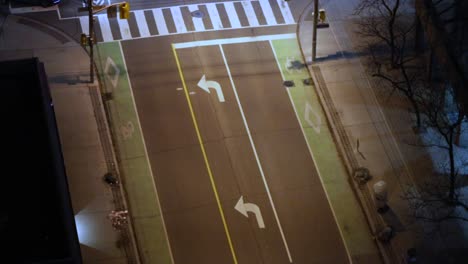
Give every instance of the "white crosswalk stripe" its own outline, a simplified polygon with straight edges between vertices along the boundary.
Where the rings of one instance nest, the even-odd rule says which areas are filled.
[[[195,31],[204,31],[205,29],[205,27],[202,18],[196,17],[194,15],[192,20],[195,28]],[[190,12],[194,12],[199,10],[197,5],[192,5],[188,6]]]
[[[242,27],[240,22],[236,11],[233,2],[226,2],[224,4],[228,18],[230,22],[231,26],[231,28],[238,28]]]
[[[113,36],[111,30],[109,21],[107,17],[107,15],[99,15],[97,16],[98,18],[99,24],[104,42],[108,42],[113,40]]]
[[[164,17],[162,10],[163,9],[155,9],[154,8],[153,13],[155,20],[157,29],[159,33],[159,35],[165,35],[169,34],[168,30]]]
[[[81,24],[82,33],[86,34],[87,36],[89,33],[89,17],[85,16],[81,16],[80,18],[79,16],[80,26]]]
[[[118,19],[118,22],[122,39],[131,39],[132,37],[130,31],[129,25],[127,20],[123,19]]]
[[[259,0],[260,5],[266,20],[268,25],[276,25],[277,23],[276,19],[273,12],[268,0]]]
[[[208,3],[210,4],[206,4],[207,9],[212,23],[213,29],[217,30],[223,28],[223,24],[222,23],[217,9],[216,4],[212,3]]]
[[[117,40],[112,34],[111,25],[114,32],[120,32],[120,39],[125,40],[135,38],[141,38],[159,35],[181,34],[191,32],[198,32],[236,28],[240,28],[283,25],[288,25],[296,23],[287,2],[283,0],[276,0],[277,5],[270,5],[270,1],[274,2],[275,0],[242,0],[244,1],[225,2],[198,4],[186,5],[152,9],[132,11],[135,20],[121,20],[117,18],[118,21],[111,24],[105,14],[97,15],[95,22],[99,27],[100,36],[96,36],[98,41],[107,42]],[[89,21],[87,16],[81,16],[78,20],[80,24],[82,32],[88,35],[89,27]],[[192,15],[195,11],[202,12],[203,8],[208,11],[203,17],[190,16],[185,18],[181,8],[188,8]],[[225,11],[221,9],[225,9],[230,25],[223,25],[219,11]],[[284,22],[278,22],[275,17],[274,12],[282,15]],[[259,20],[259,11],[264,18]],[[154,19],[149,16],[145,17],[152,12]],[[150,31],[150,28],[157,30],[157,33]],[[240,17],[237,11],[238,9],[242,13]],[[261,7],[259,8],[254,8],[254,4]],[[167,26],[170,25],[171,29]]]
[[[254,27],[259,26],[259,23],[257,17],[250,1],[244,1],[243,0],[242,5],[250,26]]]
[[[182,14],[180,7],[170,7],[171,13],[173,17],[174,23],[175,24],[177,33],[186,33],[187,31],[187,30]]]
[[[138,10],[134,12],[134,14],[139,31],[141,37],[148,37],[151,35],[145,18],[144,11],[140,10]]]
[[[286,24],[291,24],[295,23],[291,12],[289,6],[286,1],[282,0],[277,0],[278,6],[279,6],[284,19]]]

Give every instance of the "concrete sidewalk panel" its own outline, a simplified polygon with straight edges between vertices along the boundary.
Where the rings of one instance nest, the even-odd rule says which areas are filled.
[[[328,90],[330,91],[330,95],[334,104],[335,104],[341,118],[342,122],[344,126],[351,125],[356,125],[356,120],[359,120],[359,124],[366,123],[371,123],[372,121],[368,113],[368,110],[365,104],[362,103],[361,98],[353,82],[349,81],[350,82],[341,82],[331,83],[327,85]]]

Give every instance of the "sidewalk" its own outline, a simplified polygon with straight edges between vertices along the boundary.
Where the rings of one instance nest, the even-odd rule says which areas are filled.
[[[60,136],[70,191],[81,247],[82,255],[84,263],[128,263],[126,255],[123,247],[118,248],[119,233],[112,228],[111,222],[106,218],[110,211],[117,207],[111,189],[103,182],[102,177],[108,170],[101,137],[99,132],[102,132],[97,120],[99,113],[95,112],[97,95],[95,86],[90,86],[86,83],[89,77],[89,57],[80,45],[57,31],[42,24],[16,16],[10,16],[6,19],[2,16],[0,22],[3,26],[3,31],[0,37],[0,60],[4,60],[37,57],[44,63],[55,108],[56,118]]]
[[[318,29],[317,61],[311,64],[309,68],[314,79],[321,100],[334,131],[335,140],[342,153],[350,175],[359,167],[368,168],[373,178],[362,188],[352,179],[356,193],[369,220],[371,231],[375,236],[385,225],[391,225],[397,233],[390,243],[378,243],[387,263],[403,263],[408,248],[415,247],[418,253],[418,263],[440,263],[434,258],[436,250],[444,247],[438,244],[439,240],[428,240],[423,237],[421,227],[415,224],[410,217],[411,213],[407,203],[402,197],[403,191],[418,182],[432,170],[430,158],[424,148],[411,146],[407,143],[420,141],[417,135],[413,132],[414,123],[408,111],[410,107],[406,100],[395,93],[392,97],[369,77],[364,66],[365,56],[359,53],[360,39],[353,33],[358,28],[354,25],[353,8],[353,1],[344,4],[331,0],[320,7],[327,9],[327,17],[330,27]],[[298,35],[306,61],[311,62],[312,30],[311,12],[314,5],[310,5],[299,25]],[[390,211],[382,215],[377,214],[372,193],[372,185],[381,180],[386,181],[388,189]]]

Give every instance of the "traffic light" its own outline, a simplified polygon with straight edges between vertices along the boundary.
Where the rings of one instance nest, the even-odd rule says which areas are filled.
[[[86,34],[82,33],[80,37],[80,42],[82,46],[86,46],[88,43],[88,38]]]
[[[319,12],[319,19],[321,23],[325,23],[326,19],[326,14],[325,9],[320,9]]]
[[[125,2],[119,5],[119,15],[120,19],[128,19],[130,14],[130,8],[129,3]]]

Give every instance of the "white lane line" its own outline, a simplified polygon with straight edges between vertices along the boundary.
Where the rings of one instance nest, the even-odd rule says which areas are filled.
[[[213,26],[213,29],[217,30],[218,29],[222,29],[223,27],[218,11],[216,7],[216,4],[212,3],[210,3],[206,4],[206,6]]]
[[[130,30],[129,25],[126,19],[117,19],[119,25],[120,31],[123,40],[124,39],[130,39],[132,38]]]
[[[161,207],[160,200],[158,192],[154,178],[153,171],[152,171],[146,144],[144,137],[140,119],[139,117],[132,86],[130,79],[130,76],[127,76],[132,103],[135,113],[136,118],[140,132],[145,154],[145,157],[148,168],[151,175],[151,179],[156,195],[158,199],[157,200],[159,211],[161,218],[164,231],[167,244],[169,249],[169,253],[171,260],[171,264],[175,264],[171,248],[171,245],[168,234],[163,214]],[[126,62],[122,47],[119,41],[119,46],[125,69],[127,69]]]
[[[228,63],[225,56],[224,51],[220,43],[219,46],[225,65],[230,81],[242,118],[246,129],[251,146],[264,184],[276,221],[286,250],[290,263],[293,263],[292,259],[286,239],[273,201],[268,184],[267,180],[266,180],[262,166],[258,156],[256,148],[252,137],[250,131],[238,94],[232,77]]]
[[[240,28],[242,27],[240,22],[233,2],[225,2],[224,4],[228,18],[230,22],[231,26],[231,28]]]
[[[259,26],[259,23],[252,5],[250,1],[243,1],[241,2],[245,12],[247,18],[249,23],[249,26],[254,27]]]
[[[150,32],[147,23],[144,13],[145,12],[141,10],[137,10],[133,12],[136,19],[136,21],[141,38],[142,37],[146,37],[150,36]]]
[[[342,231],[339,225],[338,220],[334,211],[328,194],[325,189],[325,185],[318,169],[319,167],[316,162],[313,152],[308,140],[304,129],[290,92],[289,88],[285,88],[289,97],[290,101],[303,135],[315,167],[324,192],[333,215],[335,222],[336,223],[343,243],[348,257],[349,263],[352,263],[352,259],[346,242]],[[281,66],[272,42],[270,39],[269,43],[274,55],[275,59],[283,81],[285,81],[284,75],[281,69]]]
[[[289,6],[287,2],[283,0],[277,0],[278,5],[280,8],[281,12],[286,24],[295,24],[295,21],[293,16],[290,10]]]
[[[170,7],[171,12],[176,29],[177,33],[186,33],[187,31],[180,7]]]
[[[192,20],[195,28],[195,31],[204,31],[205,29],[204,23],[203,22],[203,18],[193,17],[192,16]],[[188,8],[190,12],[193,12],[199,10],[198,5],[189,5]]]
[[[177,43],[173,44],[176,49],[189,48],[200,46],[209,46],[223,44],[227,44],[244,43],[249,42],[266,41],[270,40],[289,39],[296,39],[296,33],[290,33],[288,34],[266,35],[255,36],[251,37],[246,37],[232,38],[222,39],[204,40],[189,42]]]
[[[268,25],[276,25],[277,23],[276,19],[272,10],[270,4],[268,0],[259,0],[259,3],[263,12],[265,18]]]
[[[82,31],[82,33],[86,34],[87,36],[89,33],[89,17],[85,16],[80,16],[79,19]]]
[[[167,35],[169,34],[168,30],[164,17],[162,10],[163,9],[157,8],[159,9],[154,9],[152,10],[156,24],[157,29],[158,31],[158,35]]]
[[[113,36],[111,30],[108,18],[107,19],[107,15],[98,15],[98,19],[102,35],[103,39],[104,42],[108,42],[113,40]]]

